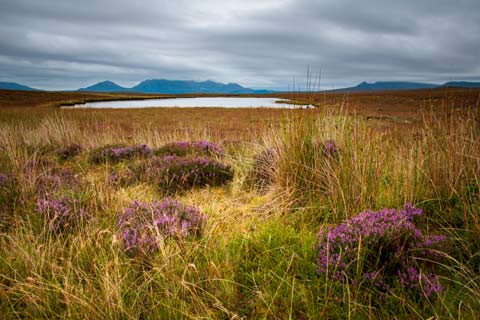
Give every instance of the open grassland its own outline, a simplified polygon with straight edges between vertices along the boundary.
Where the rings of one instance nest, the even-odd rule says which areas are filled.
[[[316,110],[210,109],[65,110],[55,109],[62,101],[75,102],[90,99],[109,99],[111,95],[1,92],[0,127],[0,315],[4,318],[177,319],[187,318],[246,319],[445,318],[476,319],[480,308],[480,150],[479,91],[445,89],[405,92],[343,95],[303,94],[281,96],[317,104]],[[385,207],[399,210],[381,211]]]

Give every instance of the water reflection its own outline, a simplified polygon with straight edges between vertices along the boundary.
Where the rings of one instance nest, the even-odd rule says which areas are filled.
[[[260,98],[250,97],[246,98],[240,97],[199,97],[195,98],[183,98],[161,99],[131,100],[106,101],[102,102],[89,102],[82,104],[78,104],[71,106],[64,106],[64,108],[139,108],[162,107],[211,107],[234,108],[276,108],[283,109],[304,108],[313,107],[305,105],[302,106],[289,104],[288,101],[280,100],[277,98]]]

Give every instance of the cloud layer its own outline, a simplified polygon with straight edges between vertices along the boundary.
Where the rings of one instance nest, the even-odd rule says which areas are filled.
[[[441,82],[452,80],[480,80],[480,0],[429,0],[407,1],[373,0],[364,1],[312,0],[194,0],[158,1],[94,0],[73,1],[57,0],[2,0],[0,7],[0,81],[14,81],[43,89],[73,89],[108,79],[129,87],[146,78],[210,80],[225,82],[237,82],[245,86],[260,88],[288,89],[294,82],[299,86],[304,85],[307,65],[315,76],[321,74],[321,86],[326,89],[354,84],[360,81],[399,80]]]

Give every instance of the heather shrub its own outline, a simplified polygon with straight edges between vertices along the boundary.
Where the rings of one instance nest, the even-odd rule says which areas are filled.
[[[204,155],[209,156],[213,155],[222,156],[224,155],[224,151],[222,147],[214,143],[204,140],[197,141],[189,142],[187,141],[170,143],[163,146],[152,151],[155,156],[175,155],[183,157],[189,155]]]
[[[71,144],[62,149],[57,152],[58,157],[62,160],[67,160],[75,157],[79,155],[83,150],[83,146],[79,144]]]
[[[10,174],[0,173],[0,232],[8,228],[12,221],[12,212],[17,204],[17,185],[16,180],[14,176]]]
[[[43,197],[50,194],[56,193],[62,190],[69,190],[77,188],[80,184],[80,180],[73,170],[65,168],[53,168],[46,171],[38,176],[35,182],[35,193],[39,196]]]
[[[0,187],[2,187],[2,188],[6,186],[9,182],[11,178],[8,174],[0,173]]]
[[[37,201],[36,210],[37,213],[43,216],[48,226],[48,231],[55,233],[72,230],[78,226],[82,221],[88,217],[88,214],[81,204],[79,200],[69,196],[65,195],[60,197],[55,197],[51,196]]]
[[[428,236],[423,234],[414,223],[414,218],[422,214],[422,210],[407,204],[403,209],[384,209],[378,212],[368,211],[359,214],[336,226],[320,231],[318,238],[318,272],[326,275],[335,280],[352,283],[368,282],[384,293],[399,286],[403,289],[423,294],[428,297],[443,290],[436,273],[430,272],[434,269],[433,261],[440,259],[437,249],[440,244],[446,240],[445,236]]]
[[[197,207],[185,205],[170,198],[166,198],[161,201],[145,202],[133,201],[131,205],[125,209],[124,213],[119,217],[118,224],[120,234],[119,236],[123,250],[130,256],[147,255],[155,253],[164,239],[168,238],[181,239],[190,236],[198,236],[205,221],[205,217]]]
[[[143,145],[128,146],[122,145],[109,145],[99,148],[92,150],[90,154],[90,160],[95,163],[102,163],[108,161],[112,163],[116,163],[124,160],[128,160],[137,157],[143,157],[147,156],[151,154],[151,150],[148,146],[143,144]]]
[[[107,180],[109,184],[115,187],[127,187],[132,185],[138,182],[139,181],[136,175],[130,168],[126,167],[122,167],[111,171],[109,175],[108,176]]]
[[[326,140],[321,144],[320,149],[322,150],[322,154],[326,157],[333,158],[337,157],[339,152],[337,145],[334,140],[329,139],[327,140]]]
[[[253,165],[252,170],[248,173],[247,182],[251,185],[255,186],[257,189],[262,190],[266,189],[269,186],[274,183],[275,175],[275,171],[278,158],[277,152],[273,149],[267,149],[254,156],[253,161]]]
[[[218,186],[226,184],[233,179],[233,172],[230,166],[224,164],[218,161],[205,157],[182,158],[177,156],[167,156],[163,157],[153,157],[145,161],[133,169],[141,179],[156,183],[162,191],[168,194],[197,187],[207,186]]]

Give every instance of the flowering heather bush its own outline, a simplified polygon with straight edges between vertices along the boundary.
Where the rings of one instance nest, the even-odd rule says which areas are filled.
[[[17,182],[17,181],[14,175],[10,173],[6,174],[7,173],[0,173],[0,196],[1,196],[8,194],[16,188]]]
[[[169,237],[178,238],[183,238],[187,236],[194,236],[199,234],[205,221],[205,216],[195,206],[188,206],[181,203],[170,198],[167,198],[160,202],[156,201],[147,203],[145,202],[134,201],[130,206],[126,208],[123,214],[119,217],[118,226],[120,230],[120,239],[123,248],[128,255],[132,256],[152,254],[157,250],[162,239]]]
[[[385,292],[394,288],[395,284],[399,284],[403,289],[410,289],[428,296],[443,291],[436,274],[423,272],[430,267],[426,261],[440,258],[433,249],[446,239],[444,236],[426,236],[414,225],[413,218],[422,214],[422,210],[408,204],[402,209],[384,209],[378,212],[367,211],[360,214],[335,227],[330,227],[326,230],[322,230],[319,235],[318,271],[335,279],[350,282],[359,281],[358,276],[374,285]]]
[[[267,149],[262,152],[254,156],[253,162],[253,166],[252,170],[248,173],[248,181],[257,187],[258,189],[263,190],[274,182],[275,174],[275,169],[277,162],[277,153],[272,149]]]
[[[67,160],[72,158],[80,154],[83,150],[83,146],[79,144],[72,144],[58,151],[58,155],[61,160]]]
[[[336,157],[338,154],[338,148],[334,140],[325,140],[322,147],[323,151],[323,155],[330,157]]]
[[[122,168],[120,169],[111,171],[107,179],[109,184],[116,187],[124,187],[132,185],[138,182],[138,179],[134,172],[129,168]]]
[[[11,174],[0,173],[0,231],[7,229],[10,224],[12,215],[11,214],[17,202],[17,198],[16,195],[18,191],[15,177]]]
[[[87,211],[81,207],[78,200],[68,196],[63,196],[59,198],[49,197],[51,198],[41,199],[37,201],[36,212],[44,216],[48,225],[49,231],[54,232],[58,232],[70,230],[77,226],[80,222],[88,217]]]
[[[178,142],[170,143],[158,148],[153,151],[154,155],[158,156],[169,155],[183,156],[190,155],[217,155],[222,156],[224,155],[224,151],[222,147],[214,143],[204,140],[199,141],[189,142]]]
[[[233,179],[233,172],[231,167],[215,160],[205,157],[182,158],[177,156],[167,156],[163,157],[153,157],[147,160],[135,169],[138,174],[142,179],[155,182],[163,192],[169,194],[195,187],[208,186],[217,186],[225,184]]]
[[[135,157],[142,157],[150,155],[151,150],[148,146],[143,144],[143,145],[128,146],[118,145],[109,145],[96,149],[91,152],[90,158],[92,162],[96,163],[100,163],[108,161],[114,163],[134,158]]]
[[[74,171],[64,168],[55,168],[50,170],[44,174],[40,175],[36,180],[35,189],[37,195],[45,195],[57,192],[63,189],[72,189],[80,185],[80,182],[76,175]]]
[[[4,187],[8,186],[12,178],[10,175],[2,173],[0,173],[0,188],[4,188]]]

